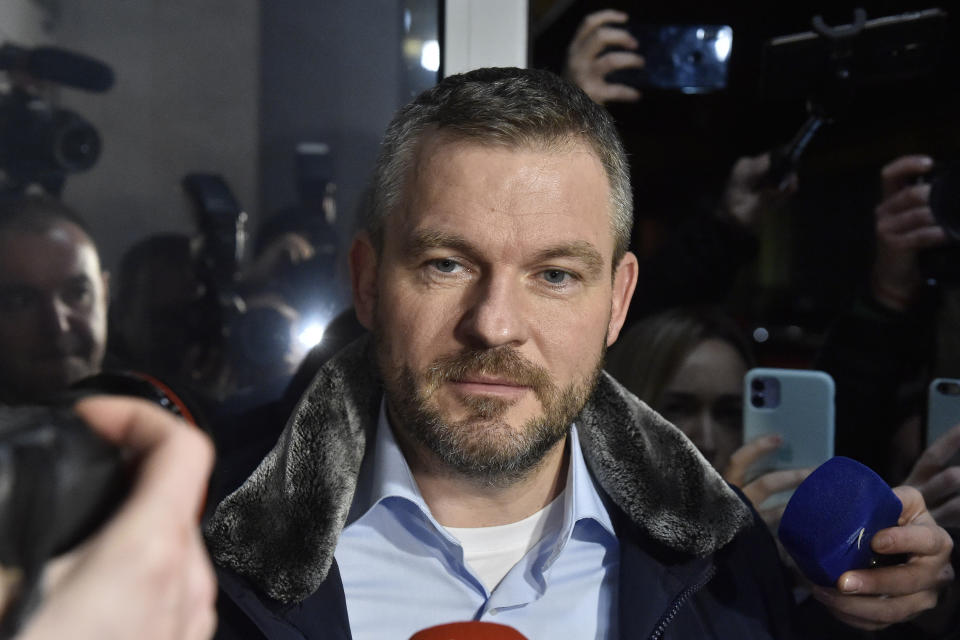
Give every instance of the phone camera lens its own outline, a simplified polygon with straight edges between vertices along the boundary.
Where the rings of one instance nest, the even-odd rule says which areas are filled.
[[[764,402],[765,398],[763,393],[758,392],[751,395],[751,404],[755,407],[760,408],[764,406]]]
[[[756,391],[763,391],[765,386],[762,379],[757,378],[757,379],[752,380],[751,385],[752,389]]]

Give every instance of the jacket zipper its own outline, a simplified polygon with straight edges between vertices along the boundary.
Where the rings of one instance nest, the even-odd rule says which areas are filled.
[[[694,595],[698,592],[714,577],[717,571],[716,566],[712,565],[702,576],[700,580],[693,584],[686,587],[676,596],[668,609],[660,619],[649,636],[649,640],[660,640],[666,629],[676,616],[685,603]]]

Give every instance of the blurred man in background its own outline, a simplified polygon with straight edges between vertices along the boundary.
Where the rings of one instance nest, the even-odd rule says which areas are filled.
[[[105,352],[107,321],[108,275],[102,269],[96,247],[81,218],[71,209],[59,201],[44,197],[19,197],[0,204],[0,353],[0,401],[14,403],[39,401],[63,390],[76,381],[99,371]]]

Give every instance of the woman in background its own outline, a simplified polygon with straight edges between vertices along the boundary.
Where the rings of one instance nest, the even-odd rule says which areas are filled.
[[[772,494],[796,488],[812,469],[780,470],[749,479],[746,474],[749,467],[778,448],[781,442],[778,436],[764,436],[744,444],[742,434],[743,377],[754,364],[754,357],[749,343],[733,320],[719,310],[712,308],[676,308],[650,317],[632,326],[611,349],[606,359],[606,370],[626,387],[685,433],[726,480],[740,488],[757,508]],[[761,515],[770,526],[778,524],[784,506],[760,510]]]

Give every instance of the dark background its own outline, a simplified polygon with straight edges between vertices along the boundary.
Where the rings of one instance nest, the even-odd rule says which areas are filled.
[[[649,251],[683,219],[714,205],[730,166],[738,156],[757,154],[788,142],[807,117],[805,91],[797,85],[794,96],[770,96],[763,78],[774,78],[789,92],[796,79],[794,68],[769,68],[764,64],[763,44],[772,37],[810,30],[811,16],[821,14],[829,25],[852,23],[854,6],[865,7],[868,19],[937,7],[948,12],[944,38],[935,63],[921,77],[910,79],[883,78],[877,85],[858,89],[846,114],[816,136],[799,168],[800,190],[786,208],[764,220],[760,228],[761,248],[757,263],[744,274],[731,302],[747,325],[797,325],[809,334],[819,333],[865,284],[873,249],[873,209],[879,198],[879,169],[904,153],[928,153],[943,163],[960,156],[960,57],[957,52],[959,7],[954,4],[904,1],[830,2],[707,3],[678,0],[667,3],[595,2],[533,3],[532,65],[560,70],[567,45],[584,14],[604,8],[622,9],[638,23],[729,24],[734,32],[728,90],[704,96],[647,92],[640,103],[610,105],[631,154],[638,221],[634,247],[641,253]]]

